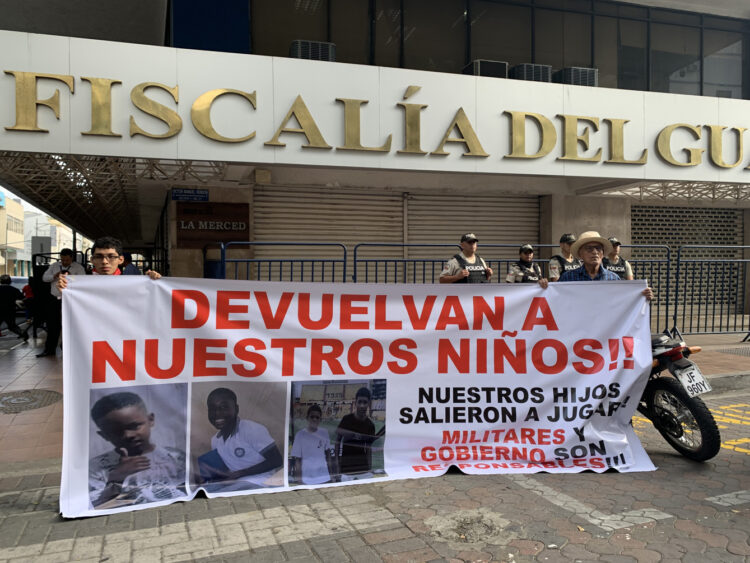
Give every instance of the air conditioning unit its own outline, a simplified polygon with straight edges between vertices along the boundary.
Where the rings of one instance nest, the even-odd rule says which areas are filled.
[[[293,40],[290,49],[290,57],[302,59],[335,62],[336,58],[336,45],[333,43],[305,40]]]
[[[499,78],[507,78],[508,74],[508,62],[481,59],[477,59],[464,67],[463,74]]]
[[[556,71],[553,76],[553,82],[565,84],[588,86],[598,87],[598,69],[594,68],[576,67],[568,67]]]
[[[545,82],[551,82],[552,68],[550,65],[524,63],[515,66],[510,69],[509,77],[515,79]]]

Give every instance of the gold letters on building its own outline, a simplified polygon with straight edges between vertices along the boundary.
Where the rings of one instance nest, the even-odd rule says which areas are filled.
[[[627,142],[629,119],[561,114],[552,117],[519,109],[497,110],[498,125],[508,126],[508,151],[498,158],[534,160],[544,158],[557,150],[556,160],[609,165],[645,165],[650,151]],[[396,155],[414,155],[426,158],[443,157],[492,157],[484,149],[476,127],[463,107],[458,107],[450,122],[430,123],[430,129],[443,131],[442,138],[424,139],[422,125],[429,118],[429,104],[406,102],[421,91],[421,86],[412,85],[407,88],[401,101],[394,104],[394,109],[400,110],[404,133],[402,145],[395,150]],[[702,164],[704,152],[708,154],[707,162],[720,169],[730,169],[741,165],[744,157],[744,137],[746,128],[707,124],[672,123],[663,127],[653,142],[658,158],[673,167],[690,167]],[[67,86],[66,95],[75,95],[75,77],[68,75],[5,70],[15,80],[15,124],[4,126],[7,131],[46,133],[50,131],[39,126],[39,108],[44,105],[59,121],[61,114],[61,85]],[[156,119],[161,125],[139,123],[139,113],[129,116],[129,135],[157,140],[173,138],[183,130],[183,122],[179,112],[179,86],[146,81],[129,90],[133,108]],[[343,142],[336,150],[380,154],[392,153],[393,133],[372,139],[379,131],[362,131],[362,113],[367,111],[368,99],[335,98],[341,109],[338,124],[324,123],[327,129],[341,127]],[[207,139],[223,143],[252,142],[256,137],[256,130],[248,130],[240,137],[229,137],[216,130],[211,115],[213,104],[222,96],[236,96],[246,100],[246,111],[251,114],[269,109],[271,103],[259,108],[257,93],[225,88],[206,91],[195,99],[190,108],[190,121],[195,130]],[[332,149],[310,109],[301,95],[297,95],[265,146],[283,149],[290,135],[303,135],[302,149]],[[122,86],[121,80],[98,77],[79,77],[90,87],[90,129],[81,131],[81,135],[120,138],[123,134],[112,128],[112,90]],[[47,89],[54,84],[54,93],[46,99],[39,99],[38,86],[41,80]],[[159,89],[167,94],[167,103],[159,103],[152,94]],[[460,144],[463,152],[445,150],[448,145]],[[436,147],[430,152],[423,150],[423,144]]]

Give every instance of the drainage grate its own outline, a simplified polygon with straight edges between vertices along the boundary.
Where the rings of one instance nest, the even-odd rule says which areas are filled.
[[[719,352],[724,353],[743,356],[750,357],[750,347],[743,347],[739,348],[729,348],[718,350]]]
[[[0,393],[0,413],[5,414],[12,414],[44,407],[57,402],[62,399],[62,394],[55,391],[47,390],[26,390],[22,391],[17,391]]]

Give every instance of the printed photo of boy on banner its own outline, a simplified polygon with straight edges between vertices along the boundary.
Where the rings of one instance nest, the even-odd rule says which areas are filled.
[[[91,410],[89,477],[90,506],[98,510],[187,497],[185,483],[185,463],[187,384],[166,384],[90,390]]]
[[[192,384],[191,418],[191,490],[200,487],[210,493],[222,493],[284,486],[283,465],[283,431],[285,423],[286,397],[287,383],[241,382],[202,382]]]
[[[312,383],[292,383],[289,456],[289,485],[310,485],[366,479],[386,476],[383,459],[385,429],[386,379],[374,380],[325,381]]]

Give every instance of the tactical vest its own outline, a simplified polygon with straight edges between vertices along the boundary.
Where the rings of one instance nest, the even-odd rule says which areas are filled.
[[[483,261],[479,256],[475,254],[476,260],[474,264],[468,263],[461,254],[457,254],[453,257],[457,260],[461,269],[466,269],[470,272],[468,278],[462,278],[453,283],[487,283],[488,281],[486,275],[486,268]]]
[[[618,275],[621,279],[625,279],[626,271],[626,261],[623,259],[621,257],[617,264],[612,263],[606,256],[602,261],[602,266],[608,270]]]
[[[579,259],[574,257],[571,262],[566,261],[561,255],[555,255],[550,259],[558,261],[560,268],[560,275],[568,271],[578,269],[582,265],[582,261]]]
[[[519,283],[531,283],[538,282],[542,275],[541,270],[538,264],[533,264],[529,269],[523,261],[519,260],[516,264],[522,272],[523,276]]]

